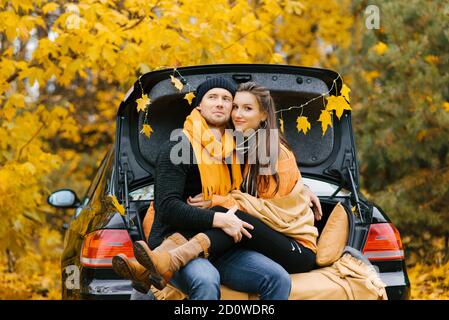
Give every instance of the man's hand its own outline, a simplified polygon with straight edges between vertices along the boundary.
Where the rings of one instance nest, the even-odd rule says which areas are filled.
[[[319,198],[307,187],[309,186],[305,186],[306,194],[309,198],[309,204],[312,209],[314,213],[314,216],[317,221],[321,220],[323,213],[322,215],[322,210]]]
[[[212,201],[210,200],[204,200],[203,197],[202,192],[194,197],[189,196],[188,200],[187,198],[187,203],[192,206],[205,209],[210,207],[212,203]]]
[[[235,214],[238,208],[237,206],[234,206],[225,213],[221,212],[215,212],[213,223],[213,227],[221,228],[224,232],[233,238],[236,243],[242,240],[242,236],[244,235],[249,238],[252,238],[252,235],[245,229],[247,228],[251,230],[255,228],[250,224],[246,222],[239,219]]]

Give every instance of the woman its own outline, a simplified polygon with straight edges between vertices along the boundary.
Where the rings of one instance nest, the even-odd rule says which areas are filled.
[[[310,206],[310,193],[304,185],[293,154],[282,135],[278,134],[274,102],[268,90],[252,82],[239,85],[235,96],[231,115],[234,127],[245,135],[245,142],[241,146],[245,152],[245,169],[241,191],[234,191],[226,196],[213,195],[212,200],[204,201],[201,194],[188,200],[189,204],[200,207],[212,207],[216,211],[226,212],[229,208],[234,207],[235,215],[246,223],[251,232],[243,228],[233,238],[217,227],[198,234],[182,245],[168,251],[159,250],[151,251],[145,241],[137,241],[134,246],[135,257],[149,272],[152,283],[159,289],[164,288],[172,274],[198,256],[218,256],[236,244],[245,248],[258,251],[282,265],[290,273],[309,272],[315,265],[317,230],[314,226],[314,214]],[[264,164],[261,150],[271,160]],[[318,207],[316,218],[320,219],[322,210]]]

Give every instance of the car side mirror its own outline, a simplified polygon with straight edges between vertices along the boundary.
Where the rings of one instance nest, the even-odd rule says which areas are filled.
[[[59,208],[75,208],[79,206],[80,202],[75,192],[69,189],[63,189],[52,193],[47,199],[47,202],[54,207]]]

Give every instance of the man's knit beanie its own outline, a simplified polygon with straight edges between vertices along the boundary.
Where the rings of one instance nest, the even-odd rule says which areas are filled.
[[[216,78],[211,78],[203,82],[198,86],[196,91],[194,101],[193,99],[192,106],[194,107],[198,106],[202,99],[205,94],[210,90],[214,88],[222,88],[227,90],[231,93],[232,97],[234,97],[236,92],[236,87],[234,84],[227,80],[221,77],[214,77]]]

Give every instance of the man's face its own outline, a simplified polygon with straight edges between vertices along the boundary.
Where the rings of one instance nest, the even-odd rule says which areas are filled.
[[[221,88],[214,88],[206,92],[197,108],[208,124],[213,127],[225,127],[229,120],[232,108],[232,103],[233,99],[232,95],[228,90]]]

